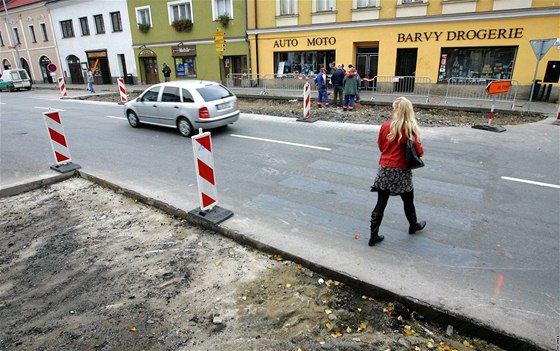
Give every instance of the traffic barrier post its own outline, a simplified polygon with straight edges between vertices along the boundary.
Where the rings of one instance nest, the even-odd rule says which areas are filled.
[[[557,113],[557,118],[553,123],[553,125],[560,125],[560,104],[559,102]]]
[[[63,77],[58,77],[58,83],[62,98],[63,97],[68,97],[68,94],[67,94],[65,82]]]
[[[309,82],[306,82],[303,89],[303,117],[296,120],[298,121],[312,123],[318,120],[315,118],[311,118],[310,105],[310,94],[311,90]]]
[[[499,94],[507,93],[511,85],[511,81],[507,80],[501,81],[493,81],[488,84],[486,88],[487,93],[492,96],[492,102],[488,123],[483,125],[476,125],[472,126],[472,128],[485,130],[495,132],[504,132],[507,130],[503,127],[498,125],[493,125],[492,123],[494,115],[494,111],[496,100],[496,95]]]
[[[125,83],[123,78],[118,78],[118,85],[120,96],[120,104],[123,104],[127,102],[127,96]]]
[[[194,156],[200,207],[188,212],[193,215],[207,222],[214,224],[218,224],[233,216],[233,212],[218,206],[216,182],[214,167],[214,160],[211,139],[211,132],[202,133],[202,129],[200,129],[199,134],[191,137]]]
[[[51,146],[55,159],[56,164],[51,166],[50,168],[61,173],[66,173],[81,168],[81,166],[72,162],[70,152],[61,119],[58,111],[43,112],[45,122],[50,139]]]

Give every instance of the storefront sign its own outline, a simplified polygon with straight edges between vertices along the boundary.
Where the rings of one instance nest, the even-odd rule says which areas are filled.
[[[336,37],[315,37],[313,38],[307,38],[306,43],[307,47],[325,46],[330,45],[336,45]],[[283,48],[298,47],[299,43],[298,39],[292,38],[294,39],[279,39],[274,41],[273,48]]]
[[[196,56],[196,46],[194,45],[187,45],[185,46],[176,46],[172,47],[172,56],[177,57],[185,57]]]
[[[86,52],[88,58],[106,58],[107,56],[107,52],[105,51],[98,51],[96,52]]]
[[[519,39],[523,37],[523,32],[524,28],[502,28],[498,29],[489,29],[471,30],[465,31],[461,30],[457,31],[437,32],[398,33],[398,42],[419,42],[440,41],[440,39],[448,41],[454,41],[473,40],[477,39],[481,40],[502,39]]]

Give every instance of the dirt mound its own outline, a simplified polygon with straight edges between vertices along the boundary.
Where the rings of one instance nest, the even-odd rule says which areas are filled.
[[[317,108],[313,106],[311,110],[311,116],[323,121],[329,121],[345,123],[367,124],[380,125],[391,116],[392,110],[389,105],[380,105],[364,102],[364,105],[357,104],[353,112],[345,112],[340,108]],[[462,127],[470,127],[488,122],[488,112],[477,112],[454,110],[442,108],[425,108],[415,107],[415,113],[420,125],[424,127],[441,127],[445,126]],[[250,98],[240,97],[239,102],[240,112],[294,118],[301,118],[303,114],[302,101],[297,99],[283,98]],[[493,122],[502,125],[513,125],[531,123],[543,120],[546,116],[536,113],[522,113],[515,111],[509,112],[495,112]],[[80,98],[89,100],[116,102],[120,101],[120,96],[114,93],[95,95],[88,95]],[[135,99],[140,92],[130,92],[128,98]]]

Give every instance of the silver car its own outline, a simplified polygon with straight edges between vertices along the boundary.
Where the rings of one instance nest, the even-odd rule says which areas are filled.
[[[177,128],[181,135],[188,137],[200,128],[210,129],[231,124],[239,119],[239,111],[236,96],[224,86],[216,82],[195,80],[169,82],[153,85],[143,92],[137,99],[127,102],[124,106],[124,111],[129,123],[134,129],[143,124],[147,124]]]

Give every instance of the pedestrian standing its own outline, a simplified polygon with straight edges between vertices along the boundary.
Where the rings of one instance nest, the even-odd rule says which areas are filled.
[[[371,214],[371,234],[368,245],[373,246],[384,239],[384,236],[378,234],[386,206],[391,195],[400,195],[403,202],[405,215],[409,223],[409,234],[414,234],[426,226],[426,221],[417,221],[416,212],[414,204],[414,195],[411,170],[406,167],[405,149],[408,138],[414,140],[414,146],[419,156],[423,156],[424,151],[420,139],[420,132],[411,102],[402,96],[393,101],[393,114],[392,119],[382,124],[378,137],[378,146],[381,153],[378,171],[370,191],[378,193],[377,203]]]
[[[90,68],[88,68],[87,71],[87,75],[88,91],[92,92],[90,93],[95,93],[94,84],[94,79],[93,74]]]
[[[326,107],[329,107],[329,103],[327,89],[327,80],[326,76],[325,69],[324,67],[321,67],[319,73],[316,78],[315,81],[318,90],[317,107],[322,109],[322,105],[324,102]]]
[[[342,86],[345,75],[342,64],[339,64],[337,70],[332,74],[331,79],[333,86],[334,95],[334,99],[331,105],[336,106],[343,107],[343,88]]]
[[[355,103],[361,104],[360,95],[361,82],[361,78],[357,70],[356,71],[356,76],[358,83],[358,87],[355,99]],[[353,68],[353,65],[351,64],[348,65],[349,70]]]
[[[356,77],[356,72],[354,68],[351,68],[348,73],[343,80],[343,90],[344,96],[343,111],[353,112],[354,102],[358,89],[358,81]]]
[[[170,80],[171,71],[170,67],[165,63],[167,62],[163,62],[163,68],[162,70],[164,77],[165,82],[169,82]]]

